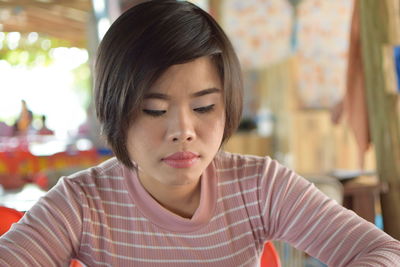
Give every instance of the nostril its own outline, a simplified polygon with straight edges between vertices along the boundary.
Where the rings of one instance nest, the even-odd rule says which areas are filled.
[[[194,137],[192,136],[185,136],[187,137],[182,136],[182,138],[180,137],[175,137],[177,136],[173,137],[169,140],[172,140],[172,142],[177,142],[181,140],[183,141],[190,142],[194,140]]]

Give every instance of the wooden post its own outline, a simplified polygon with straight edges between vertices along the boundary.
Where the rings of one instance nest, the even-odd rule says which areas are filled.
[[[385,83],[385,75],[383,63],[383,46],[390,44],[394,45],[393,41],[399,39],[398,33],[392,30],[392,21],[399,21],[392,16],[400,16],[400,14],[391,12],[390,6],[395,4],[396,0],[360,0],[360,18],[362,49],[365,77],[365,82],[371,134],[376,153],[378,175],[381,181],[389,184],[389,191],[381,196],[382,211],[384,223],[384,230],[396,239],[400,239],[400,137],[399,112],[397,106],[399,99],[399,95],[388,93]],[[398,28],[400,25],[394,25]]]

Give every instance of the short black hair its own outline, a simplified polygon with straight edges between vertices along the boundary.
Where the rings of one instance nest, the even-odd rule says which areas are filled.
[[[111,26],[101,42],[98,49],[95,67],[95,79],[94,84],[96,108],[96,113],[107,141],[117,158],[128,167],[133,166],[126,147],[128,127],[140,112],[140,107],[146,92],[152,85],[170,66],[189,62],[200,57],[209,56],[217,67],[223,86],[226,115],[226,123],[224,131],[223,143],[231,136],[238,126],[242,111],[242,95],[243,88],[240,65],[236,54],[231,43],[225,33],[213,18],[205,11],[191,3],[183,1],[164,0],[166,1],[149,1],[133,6],[121,15]]]

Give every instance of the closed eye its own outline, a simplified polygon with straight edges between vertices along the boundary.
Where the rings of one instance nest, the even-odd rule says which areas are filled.
[[[205,113],[209,112],[213,110],[215,106],[215,104],[212,104],[207,106],[196,108],[193,110],[199,113]]]
[[[161,116],[167,112],[164,110],[153,110],[143,109],[143,112],[147,114],[148,115],[155,117]]]

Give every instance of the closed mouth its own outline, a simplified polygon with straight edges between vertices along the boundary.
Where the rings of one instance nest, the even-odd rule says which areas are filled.
[[[198,154],[191,152],[186,151],[182,152],[177,152],[162,159],[162,161],[171,167],[176,168],[188,168],[192,166],[199,160],[200,156]]]

